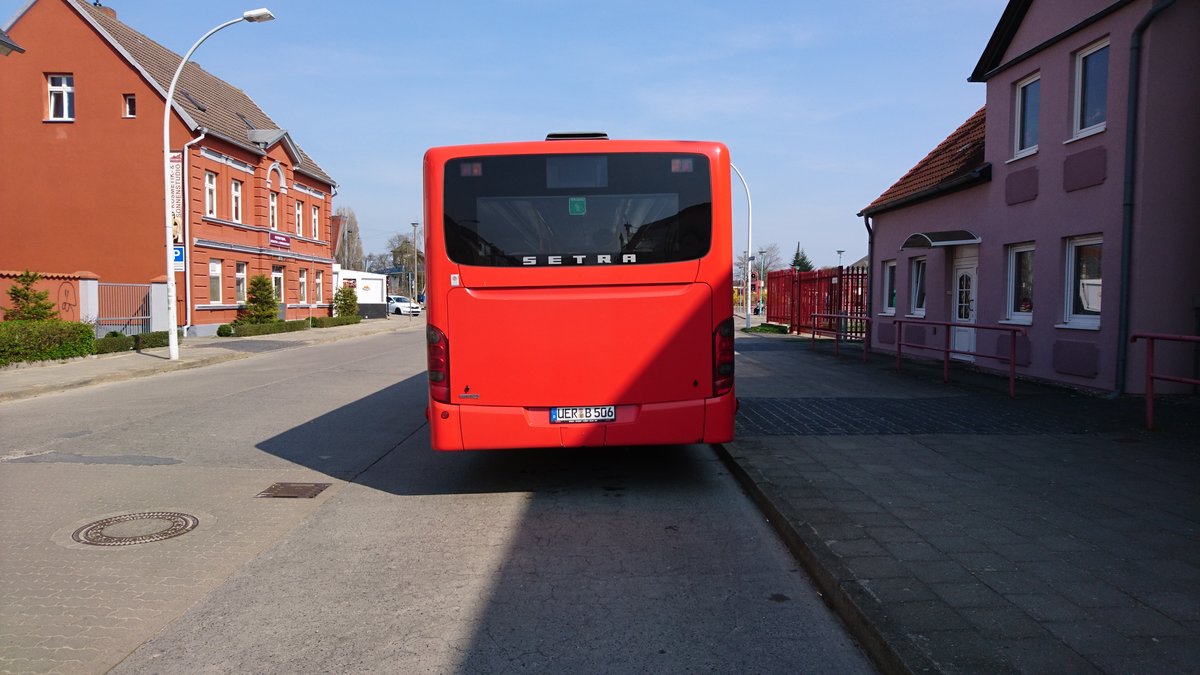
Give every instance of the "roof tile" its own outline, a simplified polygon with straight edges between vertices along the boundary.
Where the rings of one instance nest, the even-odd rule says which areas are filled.
[[[893,185],[863,210],[863,212],[878,212],[923,193],[935,193],[938,189],[984,166],[985,108],[981,108]]]

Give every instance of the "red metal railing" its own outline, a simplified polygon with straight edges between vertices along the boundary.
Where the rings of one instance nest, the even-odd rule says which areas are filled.
[[[1157,373],[1154,370],[1155,340],[1188,343],[1200,343],[1200,336],[1193,336],[1147,333],[1133,334],[1130,338],[1130,343],[1135,343],[1140,339],[1147,340],[1145,386],[1146,412],[1146,429],[1153,429],[1154,413],[1154,381],[1159,380],[1187,384],[1200,385],[1200,379]]]
[[[837,329],[836,320],[827,316],[847,316],[866,319],[867,272],[865,268],[842,267],[803,272],[788,269],[769,272],[767,280],[767,321],[788,326],[791,333],[800,333],[815,327],[830,331]],[[856,327],[846,337],[850,339],[865,339],[865,323],[847,324]]]
[[[839,354],[841,340],[852,332],[856,334],[868,332],[870,319],[866,317],[843,314],[819,314],[813,313],[811,323],[811,336],[810,349],[815,348],[817,334],[832,335],[834,339],[834,347],[835,355]],[[864,338],[862,353],[863,362],[868,363],[868,352],[867,343]],[[836,322],[836,326],[832,329],[819,325],[831,322]],[[851,327],[854,322],[866,322],[868,325]]]
[[[1008,363],[1009,397],[1015,397],[1016,339],[1017,335],[1025,332],[1023,328],[1013,326],[970,324],[921,320],[895,319],[893,323],[896,331],[896,368],[898,372],[901,368],[902,347],[907,347],[941,351],[943,356],[943,382],[949,382],[949,354],[960,354],[993,359]],[[1009,352],[1007,356],[950,348],[951,328],[1000,331],[1009,333]],[[945,327],[943,346],[939,348],[923,344],[904,342],[903,337],[903,328],[905,324]]]

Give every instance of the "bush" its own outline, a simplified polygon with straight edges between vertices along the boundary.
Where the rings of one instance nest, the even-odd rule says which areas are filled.
[[[229,324],[222,324],[217,327],[216,335],[220,337],[229,337],[233,335],[233,327]]]
[[[169,346],[169,335],[167,331],[157,331],[132,335],[132,348],[139,351],[145,349]]]
[[[57,318],[58,313],[54,306],[54,302],[48,300],[49,291],[34,291],[33,286],[42,278],[40,274],[27,269],[16,278],[16,283],[8,289],[8,295],[11,303],[11,307],[3,309],[6,321],[43,321]]]
[[[0,365],[23,361],[55,360],[88,355],[94,352],[95,343],[94,328],[89,324],[51,319],[36,321],[11,320],[0,323]]]
[[[344,286],[336,290],[333,301],[335,315],[340,317],[345,316],[358,315],[357,292],[355,288],[348,286]]]
[[[110,331],[106,336],[95,340],[95,349],[94,353],[101,354],[127,351],[133,348],[133,339],[117,331]]]
[[[355,315],[328,317],[316,317],[312,318],[312,326],[315,328],[323,328],[360,323],[362,320],[360,316],[356,314]]]
[[[253,336],[305,330],[309,328],[308,319],[302,319],[290,321],[277,321],[272,323],[258,324],[243,324],[234,327],[234,335],[241,337]]]

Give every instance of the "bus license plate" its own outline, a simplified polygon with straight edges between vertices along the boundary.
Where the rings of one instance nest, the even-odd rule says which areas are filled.
[[[550,409],[550,422],[554,424],[610,422],[616,420],[615,406],[583,406],[579,407],[558,407]]]

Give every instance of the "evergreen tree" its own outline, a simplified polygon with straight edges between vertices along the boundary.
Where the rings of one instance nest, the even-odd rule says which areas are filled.
[[[352,316],[358,314],[357,293],[356,288],[349,286],[344,286],[336,290],[333,301],[335,316]]]
[[[24,320],[39,321],[53,319],[59,317],[53,301],[48,300],[49,292],[34,290],[33,286],[42,278],[40,274],[27,269],[16,278],[16,283],[8,289],[8,295],[12,304],[11,308],[1,308],[5,314],[5,320]]]
[[[277,301],[273,284],[266,275],[256,275],[250,279],[244,313],[239,317],[239,321],[249,324],[257,324],[270,323],[277,320]]]
[[[802,272],[812,271],[814,267],[811,261],[798,243],[796,252],[791,265],[795,270]]]

